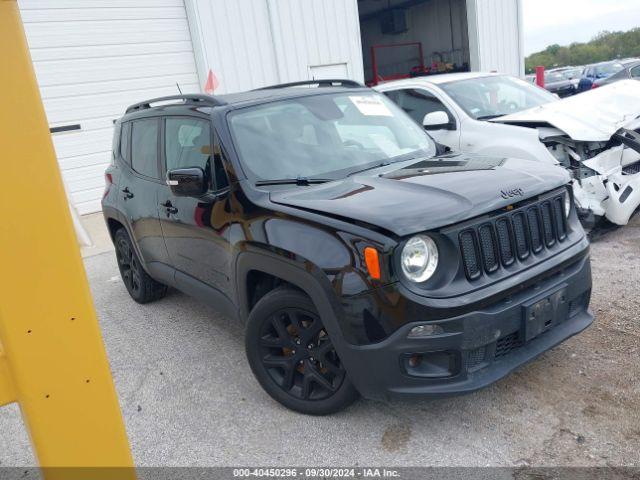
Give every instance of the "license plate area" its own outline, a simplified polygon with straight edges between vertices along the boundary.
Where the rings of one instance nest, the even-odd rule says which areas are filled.
[[[523,306],[523,329],[524,341],[528,342],[542,333],[552,328],[562,321],[566,316],[566,285],[563,285],[552,291],[545,293]]]

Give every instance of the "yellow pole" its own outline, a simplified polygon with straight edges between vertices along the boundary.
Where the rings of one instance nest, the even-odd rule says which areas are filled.
[[[135,478],[132,459],[120,410],[71,219],[68,205],[31,62],[16,0],[0,0],[0,96],[0,327],[0,405],[17,400],[30,436],[36,457],[47,479],[78,477],[79,470],[66,467],[84,467],[81,478],[115,478],[104,471],[85,467],[126,467],[118,471],[117,478]]]

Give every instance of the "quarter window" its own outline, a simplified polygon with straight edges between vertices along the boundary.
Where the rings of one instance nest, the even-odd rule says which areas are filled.
[[[132,122],[132,130],[131,141],[132,145],[131,152],[131,162],[133,170],[143,175],[154,178],[159,178],[157,162],[157,155],[158,149],[157,145],[158,137],[158,122],[156,118],[150,119],[138,120]]]
[[[630,74],[631,78],[640,79],[640,65],[639,65],[635,67],[634,67],[630,70]]]
[[[128,164],[130,163],[130,147],[131,129],[131,125],[128,121],[127,123],[122,124],[121,129],[120,146],[120,155],[123,160]]]

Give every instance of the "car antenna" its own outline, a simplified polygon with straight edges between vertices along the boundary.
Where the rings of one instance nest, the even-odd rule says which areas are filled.
[[[179,85],[177,81],[176,84],[178,90],[181,96],[183,94]]]

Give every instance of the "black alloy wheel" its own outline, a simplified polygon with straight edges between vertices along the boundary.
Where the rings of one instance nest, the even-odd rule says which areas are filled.
[[[284,308],[274,313],[263,325],[260,340],[262,362],[274,381],[285,391],[297,398],[304,400],[320,400],[328,398],[338,390],[344,379],[346,374],[329,337],[319,317],[315,313],[295,308]]]
[[[349,378],[346,370],[338,355],[333,342],[312,301],[302,292],[289,287],[279,287],[263,296],[252,309],[247,323],[246,344],[247,356],[253,372],[264,389],[275,399],[289,408],[304,413],[318,415],[333,413],[346,407],[359,396]]]
[[[123,282],[132,296],[139,295],[141,286],[140,277],[140,266],[129,243],[128,239],[121,235],[116,241],[116,254],[119,268]]]
[[[165,296],[167,292],[167,287],[163,284],[155,280],[148,275],[142,266],[138,256],[125,229],[121,228],[115,233],[114,240],[117,261],[119,270],[123,281],[131,297],[138,303],[148,303],[152,301],[157,300]]]

